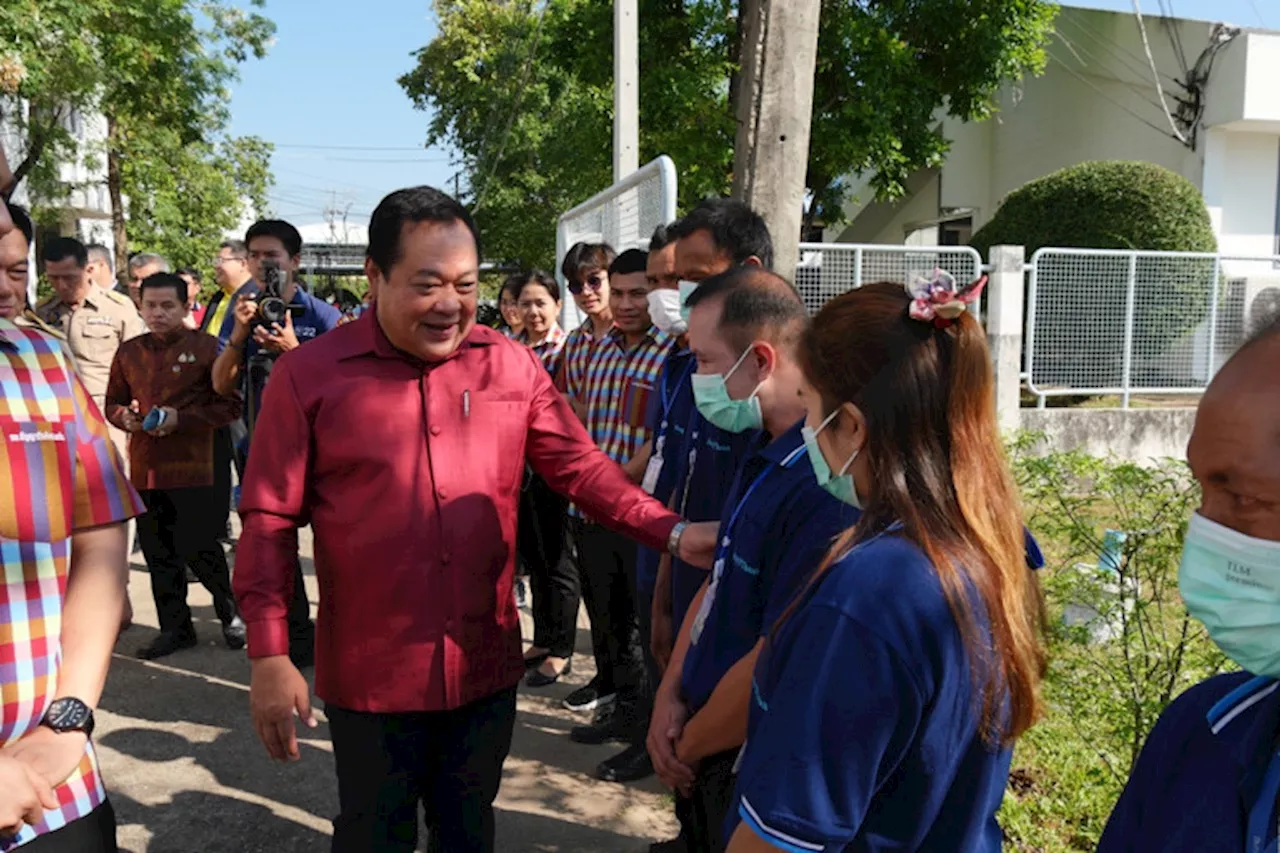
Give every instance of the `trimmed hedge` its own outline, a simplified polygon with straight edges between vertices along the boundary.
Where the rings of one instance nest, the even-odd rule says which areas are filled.
[[[1203,252],[1216,252],[1217,245],[1204,199],[1198,189],[1184,177],[1156,164],[1127,161],[1093,161],[1070,167],[1031,182],[1009,194],[994,217],[972,237],[971,244],[985,256],[992,245],[1025,245],[1028,258],[1038,249],[1048,246],[1058,247]]]
[[[1204,198],[1191,182],[1166,168],[1146,162],[1086,162],[1036,180],[1010,194],[992,220],[975,234],[970,244],[986,255],[993,244],[1025,245],[1028,259],[1043,247],[1213,253],[1218,248]],[[1066,291],[1061,278],[1037,307],[1037,328],[1045,330],[1035,338],[1035,377],[1040,384],[1077,387],[1086,380],[1096,387],[1119,387],[1122,378],[1129,263],[1119,257],[1079,263]],[[1196,382],[1188,335],[1207,317],[1215,264],[1204,258],[1179,259],[1143,257],[1136,262],[1134,342],[1131,382],[1138,387],[1182,387]],[[1060,276],[1064,267],[1060,260],[1054,264]]]

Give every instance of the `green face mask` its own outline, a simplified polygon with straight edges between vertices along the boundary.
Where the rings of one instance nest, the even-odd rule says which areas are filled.
[[[759,400],[756,394],[759,389],[759,384],[745,400],[735,400],[731,398],[727,389],[727,381],[744,361],[751,350],[749,346],[728,373],[707,375],[693,374],[691,379],[695,402],[700,413],[712,424],[730,433],[739,433],[763,428],[763,421]]]
[[[687,326],[691,310],[687,305],[688,298],[698,286],[699,283],[681,280],[678,284],[680,312],[681,317],[685,322]]]
[[[855,450],[839,471],[834,476],[817,440],[817,436],[837,416],[838,409],[829,414],[816,431],[806,425],[802,429],[802,434],[810,461],[818,484],[836,498],[858,509],[862,509],[853,479],[848,470],[858,456],[859,451]]]

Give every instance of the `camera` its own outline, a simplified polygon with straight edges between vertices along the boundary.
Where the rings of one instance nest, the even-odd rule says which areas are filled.
[[[262,281],[257,310],[257,324],[269,328],[274,325],[284,326],[290,308],[283,298],[287,275],[275,260],[263,260],[261,267]]]

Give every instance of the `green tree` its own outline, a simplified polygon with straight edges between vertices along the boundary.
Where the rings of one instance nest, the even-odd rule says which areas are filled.
[[[612,58],[612,4],[606,0],[434,0],[439,34],[417,54],[417,65],[399,81],[416,106],[432,112],[426,141],[456,147],[489,245],[489,256],[523,264],[551,264],[555,216],[611,182]],[[873,174],[873,189],[881,199],[899,198],[912,171],[937,162],[947,149],[936,120],[941,110],[968,120],[990,116],[1001,84],[1043,67],[1043,48],[1056,7],[1040,0],[824,0],[808,183],[815,200],[809,215],[837,223],[850,188],[846,176],[861,172]],[[740,38],[735,0],[639,0],[641,159],[668,153],[680,168],[682,205],[728,191],[731,183],[735,81]]]
[[[108,137],[104,152],[115,217],[114,226],[118,257],[122,262],[128,246],[125,197],[125,164],[148,156],[175,163],[187,145],[215,145],[228,120],[229,84],[236,77],[238,65],[252,56],[263,57],[275,26],[258,12],[265,0],[249,0],[250,12],[216,0],[10,0],[0,10],[0,42],[9,62],[25,69],[16,93],[30,104],[28,111],[9,111],[29,141],[14,173],[21,179],[30,175],[39,196],[56,192],[56,166],[72,153],[72,139],[62,125],[70,111],[101,111],[108,120]],[[162,151],[158,143],[164,139],[173,144]]]

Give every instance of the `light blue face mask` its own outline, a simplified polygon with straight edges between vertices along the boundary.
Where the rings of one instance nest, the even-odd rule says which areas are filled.
[[[698,282],[693,282],[682,280],[678,282],[680,314],[687,327],[687,325],[691,311],[687,304],[689,297],[698,286]]]
[[[815,430],[808,426],[802,427],[802,434],[810,461],[818,484],[836,498],[860,510],[862,505],[858,497],[854,481],[848,470],[858,456],[859,451],[855,450],[839,471],[833,475],[830,467],[818,443],[817,436],[837,415],[840,409],[835,409]]]
[[[1179,587],[1188,611],[1205,625],[1210,637],[1223,652],[1244,669],[1256,675],[1280,678],[1280,542],[1254,538],[1214,522],[1197,513],[1190,518],[1179,574]]]
[[[735,400],[730,397],[727,387],[727,381],[742,364],[752,350],[749,346],[726,374],[692,374],[691,379],[695,402],[700,413],[712,424],[730,433],[739,433],[763,428],[762,412],[757,395],[759,384],[745,400]]]

